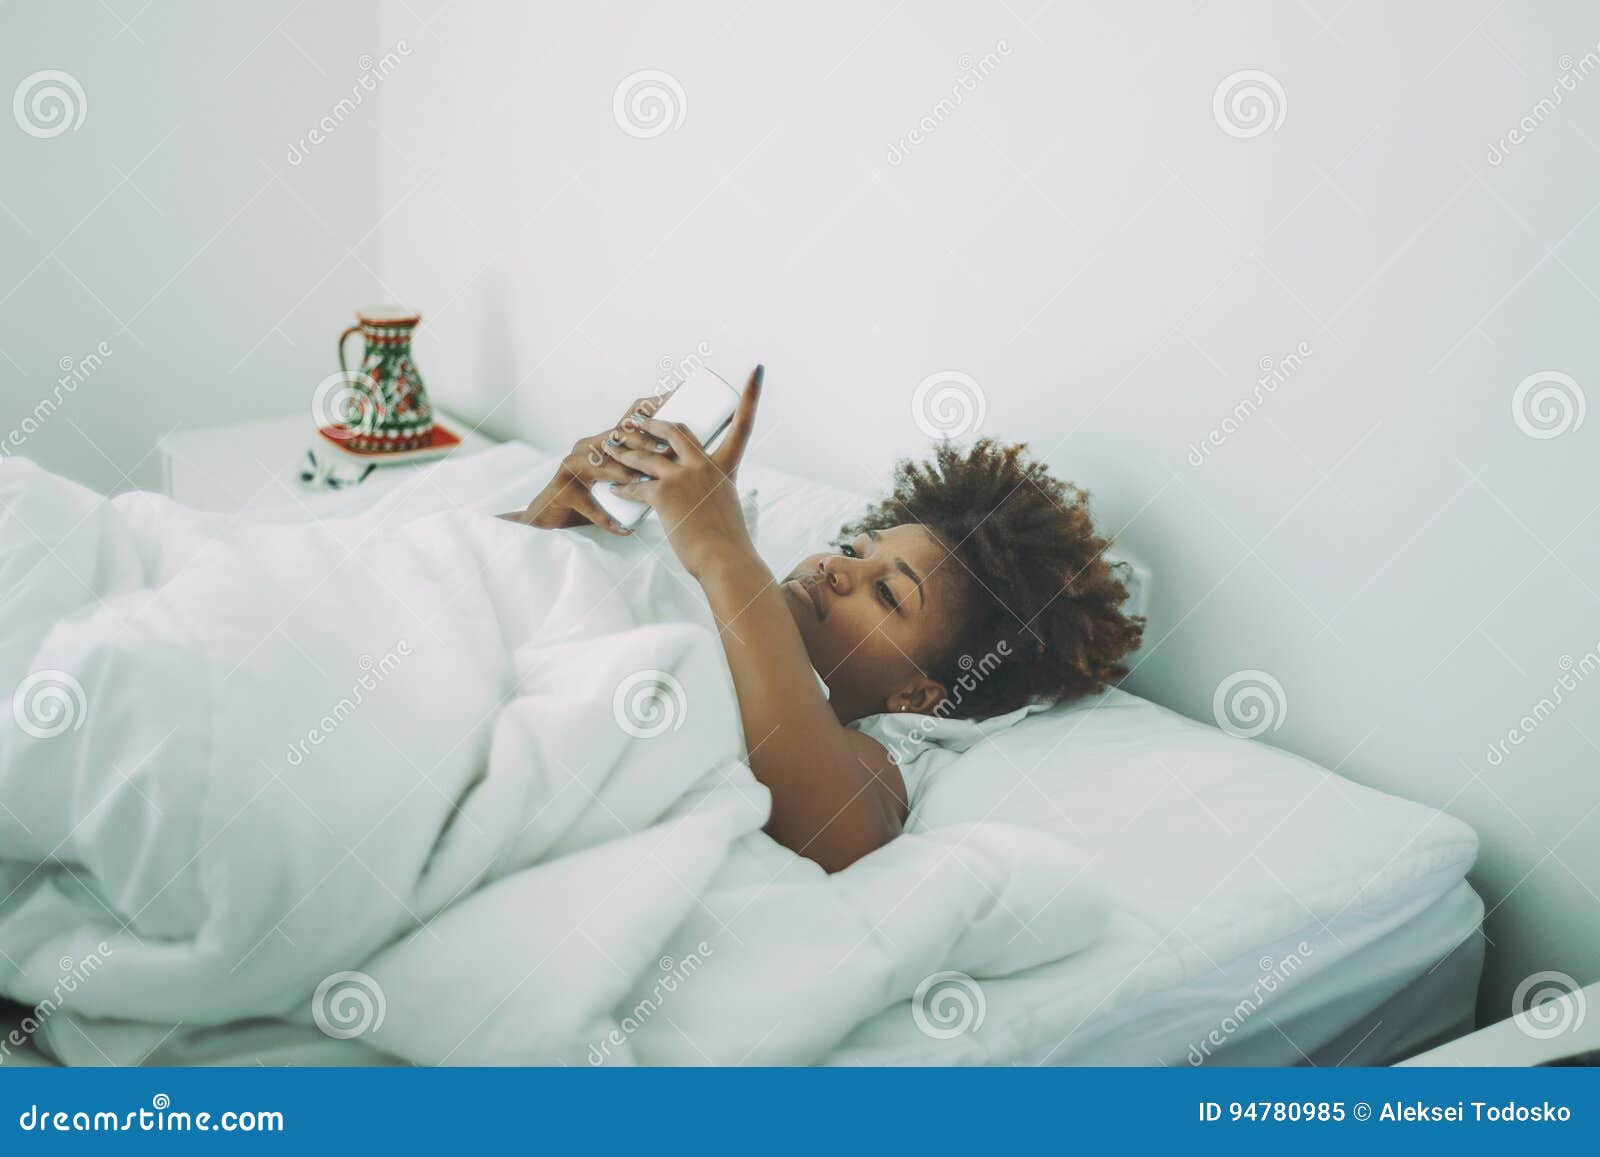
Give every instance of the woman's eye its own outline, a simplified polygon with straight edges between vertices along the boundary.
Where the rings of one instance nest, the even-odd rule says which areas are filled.
[[[849,544],[839,544],[838,551],[846,557],[855,558],[860,557],[854,547]]]
[[[886,582],[879,580],[876,585],[879,595],[890,609],[894,610],[898,610],[898,603],[894,596],[893,591]]]

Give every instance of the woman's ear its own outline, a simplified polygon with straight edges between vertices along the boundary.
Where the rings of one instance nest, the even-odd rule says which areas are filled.
[[[928,714],[948,696],[947,688],[937,680],[924,676],[918,676],[887,697],[885,710],[890,713],[909,712]]]

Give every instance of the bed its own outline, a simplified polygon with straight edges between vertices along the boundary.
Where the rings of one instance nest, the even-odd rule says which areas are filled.
[[[852,1034],[834,1056],[839,1064],[1384,1064],[1471,1030],[1483,951],[1481,901],[1465,879],[1478,850],[1472,829],[1443,813],[1367,789],[1267,744],[1238,739],[1115,689],[1104,696],[1031,717],[939,774],[912,825],[933,826],[981,815],[1050,828],[1095,851],[1114,898],[1111,926],[1095,946],[1058,963],[984,983],[985,1021],[977,1030],[931,1042],[903,1007],[890,1008]],[[777,568],[816,548],[865,498],[775,472],[752,469],[742,481],[759,492],[761,550]],[[1130,559],[1128,575],[1138,609],[1148,607],[1151,576]]]
[[[1375,1064],[1391,1062],[1470,1029],[1481,959],[1481,902],[1464,879],[1478,850],[1474,832],[1444,813],[1367,789],[1267,744],[1239,739],[1116,689],[1098,697],[1039,713],[986,741],[940,772],[917,805],[909,830],[934,833],[983,819],[1045,830],[1074,842],[1109,900],[1106,926],[1090,948],[999,977],[928,977],[939,984],[870,1016],[823,1059],[833,1064]],[[387,1058],[355,1041],[330,1039],[311,1026],[266,1022],[195,1031],[99,1021],[89,1027],[57,1014],[37,1034],[48,1055],[63,1063],[385,1063]],[[549,472],[548,455],[510,442],[486,453],[297,503],[251,511],[249,519],[284,522],[358,512],[395,487],[410,487],[413,506],[494,511],[521,506]],[[759,547],[777,570],[824,542],[864,497],[751,466],[740,483],[757,494]],[[25,1048],[11,1049],[6,1064],[40,1059]]]

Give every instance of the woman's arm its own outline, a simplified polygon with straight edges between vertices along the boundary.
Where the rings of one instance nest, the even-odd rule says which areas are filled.
[[[777,841],[835,872],[893,839],[900,832],[905,815],[901,777],[881,745],[840,723],[821,692],[799,633],[779,587],[752,548],[723,552],[697,575],[714,614],[736,689],[751,768],[774,797],[767,832]]]
[[[802,640],[782,594],[749,538],[732,478],[749,440],[760,389],[760,367],[746,388],[728,435],[715,453],[706,453],[683,426],[651,420],[640,422],[643,432],[668,443],[674,456],[607,445],[607,455],[651,480],[618,487],[619,495],[651,504],[656,510],[676,554],[702,587],[715,617],[735,685],[751,769],[772,794],[772,812],[766,829],[774,839],[834,872],[890,841],[901,829],[905,814],[902,781],[887,752],[870,738],[843,726],[820,691]]]

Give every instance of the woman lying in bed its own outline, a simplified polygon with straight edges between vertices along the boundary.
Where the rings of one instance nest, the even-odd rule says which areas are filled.
[[[1094,532],[1084,493],[1055,479],[1021,447],[982,440],[966,453],[944,443],[924,464],[900,463],[892,494],[844,529],[837,549],[807,558],[778,583],[751,543],[733,479],[753,430],[763,372],[756,368],[724,442],[707,453],[685,428],[650,417],[664,399],[640,399],[620,427],[578,442],[547,486],[523,512],[502,516],[544,530],[594,525],[625,535],[588,492],[597,480],[654,508],[680,561],[703,589],[715,618],[736,690],[751,769],[773,796],[767,831],[778,842],[832,871],[845,867],[899,835],[910,809],[907,785],[877,723],[890,712],[981,720],[1035,702],[1056,702],[1098,691],[1125,671],[1119,660],[1138,645],[1143,621],[1122,613],[1126,590],[1101,555],[1109,543]],[[980,655],[982,678],[970,673]]]

